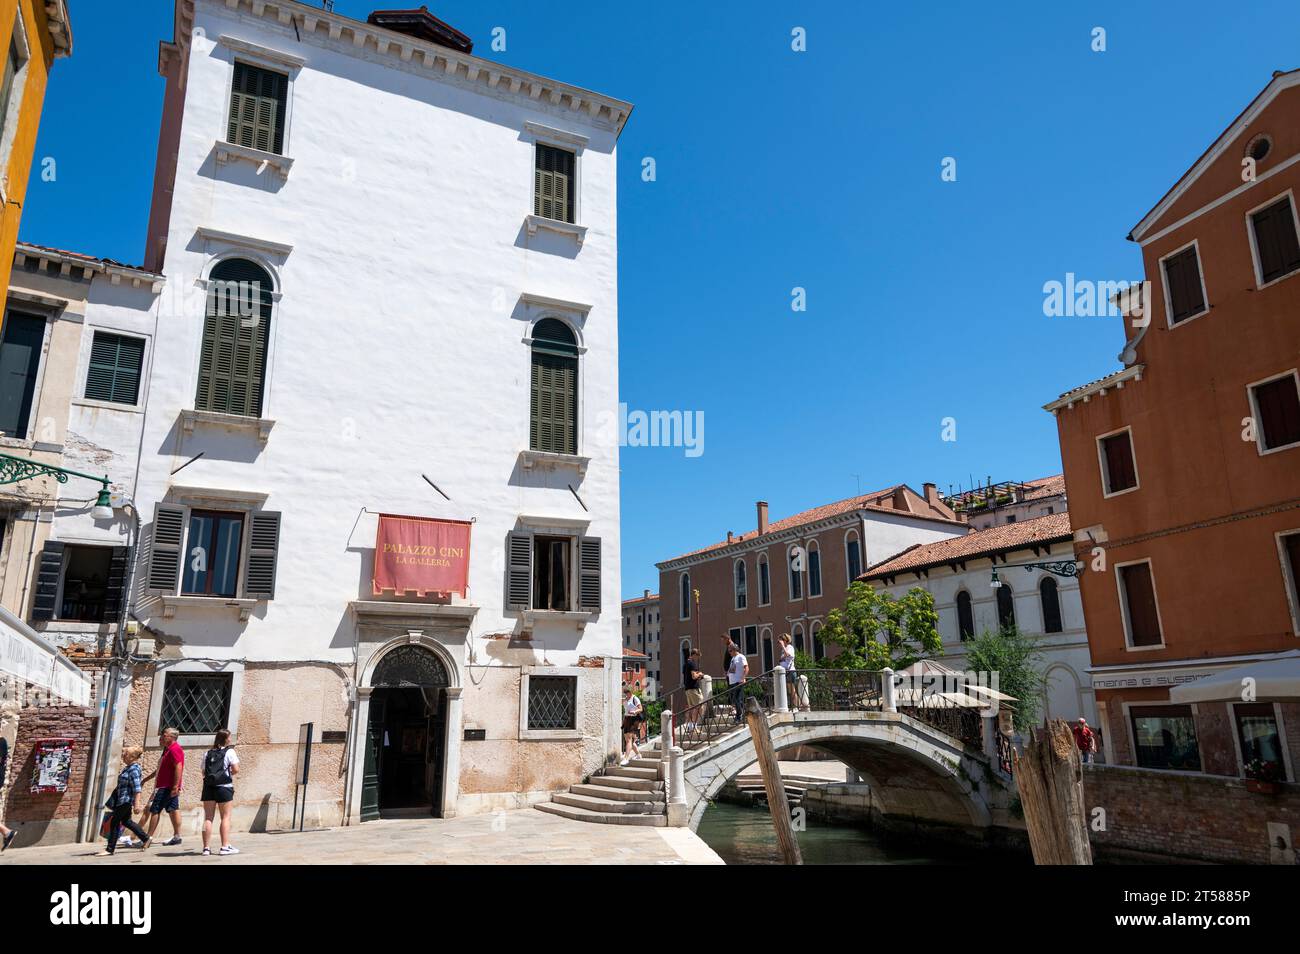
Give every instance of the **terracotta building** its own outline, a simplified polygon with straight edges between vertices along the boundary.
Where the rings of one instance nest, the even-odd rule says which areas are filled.
[[[751,676],[772,669],[777,658],[779,634],[790,632],[796,648],[821,658],[826,652],[817,634],[830,610],[843,606],[847,586],[868,567],[913,546],[967,533],[969,528],[941,498],[935,485],[927,483],[920,494],[903,484],[807,510],[773,522],[769,521],[767,501],[756,503],[756,528],[659,563],[662,613],[662,648],[665,656],[661,671],[665,692],[681,687],[681,664],[692,646],[702,649],[704,671],[718,677],[723,671],[724,646],[731,638],[748,656]]]
[[[1149,292],[1121,296],[1126,315],[1122,369],[1068,392],[1045,406],[1057,420],[1077,556],[1087,564],[1081,583],[1098,710],[1105,723],[1108,762],[1238,777],[1255,756],[1280,762],[1291,781],[1300,760],[1300,704],[1277,697],[1179,703],[1176,688],[1245,664],[1262,677],[1300,649],[1300,243],[1295,195],[1300,176],[1300,70],[1273,76],[1272,80],[1127,236],[1141,247]]]
[[[0,81],[0,270],[0,289],[7,288],[30,175],[49,73],[55,59],[70,56],[72,49],[72,31],[65,0],[0,0],[0,40],[4,45],[3,77]]]
[[[643,654],[646,658],[642,661],[649,683],[645,688],[650,691],[652,699],[656,696],[661,676],[661,626],[659,594],[644,590],[641,597],[622,601],[623,623],[623,644],[625,655]]]

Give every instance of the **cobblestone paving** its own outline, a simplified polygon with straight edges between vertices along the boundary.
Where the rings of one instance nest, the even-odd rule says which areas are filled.
[[[383,820],[343,828],[299,833],[236,833],[231,837],[240,855],[201,857],[201,838],[185,834],[182,846],[144,850],[120,848],[114,857],[97,857],[104,843],[11,849],[0,856],[0,866],[28,864],[54,865],[269,864],[308,865],[381,864],[722,864],[721,859],[688,829],[645,828],[593,824],[565,819],[532,809],[451,819]],[[171,831],[165,820],[159,832]]]

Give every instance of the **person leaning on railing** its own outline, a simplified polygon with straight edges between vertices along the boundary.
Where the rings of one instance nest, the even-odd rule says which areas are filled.
[[[796,669],[795,650],[791,640],[791,636],[787,633],[782,633],[778,638],[781,648],[780,668],[784,670],[788,688],[788,703],[792,712],[805,708],[799,686],[799,676]]]
[[[733,643],[728,650],[730,654],[727,671],[727,676],[733,701],[735,722],[739,723],[743,720],[744,685],[748,677],[749,668],[747,658]]]

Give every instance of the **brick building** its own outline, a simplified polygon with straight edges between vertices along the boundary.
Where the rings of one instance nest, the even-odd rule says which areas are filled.
[[[1141,249],[1150,294],[1127,295],[1123,368],[1063,394],[1045,407],[1056,416],[1077,556],[1089,564],[1081,583],[1098,710],[1106,725],[1106,756],[1110,763],[1238,777],[1252,756],[1276,760],[1293,782],[1300,764],[1300,729],[1295,698],[1261,698],[1180,703],[1170,690],[1244,664],[1260,676],[1300,649],[1300,303],[1300,244],[1295,197],[1300,175],[1300,70],[1276,75],[1128,235]]]
[[[912,546],[967,533],[969,528],[941,498],[934,484],[926,483],[921,494],[902,484],[803,511],[770,523],[766,500],[756,503],[757,527],[686,554],[658,563],[663,616],[662,648],[674,654],[661,668],[665,690],[681,687],[680,663],[693,645],[702,649],[704,671],[717,676],[723,671],[723,654],[727,637],[743,648],[753,675],[775,666],[778,635],[789,632],[797,648],[820,658],[825,651],[817,634],[830,610],[842,606],[848,586],[867,567]]]
[[[622,601],[624,656],[639,653],[645,656],[644,667],[651,682],[648,688],[652,691],[652,698],[656,695],[661,676],[661,627],[659,594],[644,590],[641,597]]]

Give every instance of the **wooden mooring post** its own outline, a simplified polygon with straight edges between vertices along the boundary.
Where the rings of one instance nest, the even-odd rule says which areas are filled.
[[[1092,865],[1082,778],[1082,762],[1069,725],[1064,720],[1056,719],[1046,723],[1043,728],[1032,732],[1023,758],[1014,757],[1014,774],[1018,787],[1035,865]]]
[[[794,830],[789,803],[773,746],[766,715],[755,698],[749,697],[745,704],[745,718],[752,737],[782,858],[783,864],[802,865],[802,858]]]

